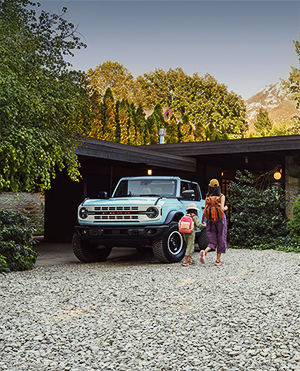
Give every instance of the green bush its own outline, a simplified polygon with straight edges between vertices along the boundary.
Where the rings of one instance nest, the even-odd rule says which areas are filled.
[[[291,241],[293,244],[300,245],[300,198],[298,198],[295,202],[293,206],[293,220],[289,221],[288,220],[287,227],[290,233],[291,239]]]
[[[36,261],[37,253],[34,248],[33,231],[31,227],[30,219],[24,216],[21,212],[13,211],[0,210],[0,272],[20,271],[32,269],[32,268]]]
[[[229,198],[229,204],[232,205],[233,212],[230,219],[231,227],[228,234],[230,243],[234,247],[256,249],[284,248],[286,244],[287,229],[286,228],[287,219],[285,215],[285,194],[280,184],[276,182],[268,182],[268,173],[256,178],[249,171],[245,170],[245,175],[238,171],[236,175],[236,181],[230,183],[229,188],[231,195]]]

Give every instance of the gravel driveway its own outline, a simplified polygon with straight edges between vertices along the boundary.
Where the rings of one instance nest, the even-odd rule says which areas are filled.
[[[89,264],[75,263],[60,265],[35,267],[32,271],[0,274],[0,370],[53,370],[57,371],[68,370],[122,370],[126,371],[161,370],[202,370],[300,370],[300,254],[279,252],[270,250],[264,251],[238,250],[228,249],[224,257],[225,267],[214,267],[215,253],[208,253],[206,265],[199,264],[199,253],[195,253],[196,265],[182,268],[181,264],[159,264],[151,257],[132,256],[127,259],[115,259],[102,263]]]

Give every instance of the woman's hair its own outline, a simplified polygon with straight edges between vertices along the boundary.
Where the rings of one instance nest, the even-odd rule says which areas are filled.
[[[221,195],[221,190],[220,186],[216,187],[210,187],[209,185],[208,189],[208,193],[207,191],[206,197],[211,196],[209,195],[213,196],[217,196]]]
[[[188,212],[186,213],[190,214],[194,214],[198,215],[198,214],[197,210],[194,209],[190,209],[186,211]]]

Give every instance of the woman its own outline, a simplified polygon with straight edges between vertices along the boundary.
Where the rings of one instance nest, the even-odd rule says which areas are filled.
[[[221,259],[221,254],[224,254],[226,251],[227,235],[227,222],[225,212],[228,208],[225,204],[225,197],[222,193],[217,179],[212,179],[209,184],[208,191],[206,195],[205,206],[205,210],[202,217],[202,224],[205,217],[207,220],[207,229],[208,245],[206,249],[200,252],[200,263],[204,264],[206,255],[207,255],[208,251],[217,249],[217,258],[215,264],[217,266],[221,266],[225,263]],[[211,207],[212,202],[214,204],[213,209],[215,217],[212,218]]]

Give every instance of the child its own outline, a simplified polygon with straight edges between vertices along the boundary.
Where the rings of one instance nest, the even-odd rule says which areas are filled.
[[[220,202],[220,206],[221,210],[220,214],[223,214],[223,218],[218,221],[211,221],[207,220],[207,229],[208,245],[206,249],[200,252],[200,261],[203,265],[205,262],[205,258],[209,250],[217,250],[217,258],[215,264],[217,266],[221,266],[225,263],[221,259],[221,254],[224,254],[226,252],[227,230],[227,225],[226,216],[224,212],[229,208],[225,204],[225,197],[222,193],[217,179],[212,179],[209,184],[208,193],[207,191],[206,197],[205,206],[207,206],[209,196],[219,196]],[[204,211],[202,218],[202,223],[203,223],[205,216],[208,220],[209,216]]]
[[[195,235],[195,231],[196,227],[200,228],[203,227],[201,226],[206,227],[206,223],[202,222],[203,223],[200,223],[197,211],[199,210],[196,205],[195,203],[191,203],[190,205],[189,203],[187,210],[187,215],[188,215],[192,217],[194,221],[194,228],[192,233],[190,234],[183,234],[184,239],[187,245],[185,256],[184,260],[182,264],[184,266],[188,266],[196,262],[194,260],[192,257],[192,254],[194,250]]]

